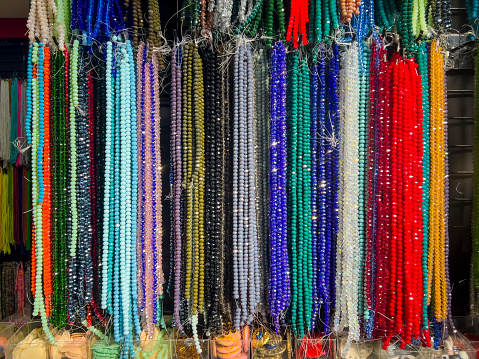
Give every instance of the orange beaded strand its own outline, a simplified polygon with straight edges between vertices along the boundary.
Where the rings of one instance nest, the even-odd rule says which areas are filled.
[[[430,111],[431,115],[430,144],[431,152],[430,165],[431,169],[430,180],[430,218],[429,223],[430,233],[428,259],[428,269],[431,273],[428,284],[435,315],[437,322],[447,318],[447,289],[445,275],[445,182],[445,158],[446,154],[444,117],[445,105],[444,70],[444,58],[440,48],[437,43],[437,40],[433,40],[431,46],[431,69],[430,76],[431,86],[430,90],[431,94]]]

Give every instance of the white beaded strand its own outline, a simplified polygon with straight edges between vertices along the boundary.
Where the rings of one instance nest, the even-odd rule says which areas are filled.
[[[340,92],[340,127],[343,141],[340,150],[340,171],[341,175],[339,195],[340,201],[337,262],[343,267],[338,271],[336,284],[337,288],[335,322],[335,330],[339,331],[346,327],[349,328],[348,344],[359,339],[360,331],[358,314],[359,254],[359,229],[357,224],[359,220],[358,204],[359,192],[359,128],[358,124],[359,118],[359,55],[358,46],[355,42],[341,54],[340,88],[344,89]],[[345,352],[350,348],[346,345]]]

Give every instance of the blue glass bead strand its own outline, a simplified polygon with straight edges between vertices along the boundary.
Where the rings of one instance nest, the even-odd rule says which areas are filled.
[[[270,199],[270,224],[269,228],[271,252],[270,258],[271,262],[270,292],[269,299],[271,313],[274,319],[276,333],[280,333],[280,318],[284,313],[290,300],[290,282],[287,243],[287,206],[286,179],[287,159],[286,114],[286,49],[282,43],[278,42],[273,49],[272,54],[271,111],[270,140],[270,171],[269,175]]]

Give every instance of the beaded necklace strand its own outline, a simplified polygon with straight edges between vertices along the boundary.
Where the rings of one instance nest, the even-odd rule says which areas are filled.
[[[140,103],[138,107],[138,118],[141,131],[139,146],[140,159],[139,172],[141,187],[139,195],[138,210],[140,221],[140,244],[141,255],[139,259],[137,280],[140,286],[140,307],[143,311],[142,316],[146,319],[148,336],[152,336],[154,331],[154,325],[161,320],[161,314],[158,309],[163,290],[164,276],[162,270],[161,252],[162,248],[161,199],[161,162],[159,137],[160,133],[160,124],[159,101],[155,100],[159,97],[158,72],[158,60],[154,52],[151,60],[147,61],[148,50],[142,42],[138,56],[138,83],[142,85],[142,93]]]
[[[330,264],[330,286],[330,292],[331,308],[335,308],[335,302],[337,286],[334,279],[338,277],[337,272],[337,267],[340,262],[336,257],[337,238],[339,219],[339,149],[340,119],[338,90],[339,82],[339,49],[337,45],[333,45],[333,56],[329,63],[328,94],[328,110],[326,122],[327,136],[327,145],[326,149],[327,159],[327,174],[326,178],[329,179],[330,185],[329,192],[331,195],[328,199],[328,205],[329,207],[326,228],[330,241],[330,251],[325,251],[330,253],[331,257]]]
[[[285,24],[283,0],[258,0],[255,4],[244,21],[240,21],[239,25],[234,31],[239,34],[244,32],[248,37],[252,37],[256,36],[258,32],[262,31],[264,35],[264,42],[269,46],[271,46],[275,34],[279,34],[279,38],[283,39],[285,35]],[[277,17],[276,19],[274,18],[275,12]]]
[[[42,194],[43,182],[43,174],[41,170],[41,165],[43,158],[43,154],[39,142],[44,143],[44,137],[43,130],[45,115],[49,118],[49,107],[45,105],[45,87],[44,78],[46,77],[48,86],[50,73],[49,62],[49,50],[41,43],[33,43],[32,59],[31,57],[33,70],[32,93],[32,143],[32,185],[33,209],[34,213],[33,218],[33,230],[35,241],[35,267],[34,276],[32,273],[32,289],[34,289],[34,304],[33,313],[40,315],[43,329],[50,343],[57,344],[48,326],[42,284],[44,272],[44,244],[43,239],[44,235],[42,222],[43,218],[43,210],[46,205]]]
[[[56,239],[53,243],[54,276],[53,283],[52,312],[52,321],[56,326],[61,328],[66,322],[66,315],[67,277],[66,259],[67,253],[67,215],[69,211],[67,185],[67,169],[68,165],[67,150],[67,132],[64,130],[67,126],[67,120],[68,100],[66,92],[67,86],[66,80],[68,75],[68,52],[63,53],[59,52],[56,56],[53,69],[54,78],[53,93],[54,102],[53,105],[52,143],[53,159],[52,167],[53,177],[53,210],[52,214],[53,220],[53,235]]]
[[[290,116],[287,120],[288,157],[287,178],[288,208],[291,208],[291,212],[288,216],[288,241],[291,252],[289,256],[291,260],[291,293],[292,299],[290,307],[293,332],[298,333],[302,326],[298,326],[298,318],[299,304],[298,293],[300,290],[298,287],[298,263],[299,257],[297,245],[297,241],[298,233],[296,225],[298,213],[297,212],[298,203],[297,188],[297,144],[297,121],[298,111],[297,94],[293,91],[297,90],[298,75],[297,64],[299,60],[298,52],[294,52],[288,59],[288,72],[292,73],[289,78],[287,92],[288,107],[287,112]]]
[[[172,56],[172,90],[171,94],[172,100],[172,119],[171,142],[172,153],[171,158],[172,172],[173,198],[171,203],[172,221],[173,223],[171,233],[172,242],[174,243],[172,247],[174,251],[174,322],[180,332],[183,330],[182,324],[180,318],[180,306],[182,261],[182,225],[181,202],[182,188],[181,190],[182,178],[182,169],[181,164],[182,160],[181,145],[181,133],[182,110],[181,106],[182,100],[181,61],[181,48],[177,46],[173,49]]]
[[[305,306],[304,311],[306,315],[304,322],[305,331],[311,330],[313,301],[312,300],[312,279],[313,275],[312,260],[312,244],[311,221],[312,214],[311,199],[311,133],[310,110],[310,71],[308,65],[307,58],[302,58],[301,63],[303,92],[302,97],[303,115],[301,127],[301,158],[302,162],[300,170],[302,175],[302,186],[303,204],[302,213],[300,219],[303,223],[300,222],[300,227],[303,231],[302,234],[304,238],[303,257],[303,268],[304,274],[303,287]]]
[[[429,223],[429,192],[430,176],[429,153],[430,148],[429,139],[430,126],[429,121],[429,91],[428,68],[428,62],[429,50],[424,42],[419,48],[417,56],[422,83],[422,95],[423,103],[422,105],[423,119],[423,186],[422,210],[423,216],[423,249],[422,260],[423,282],[423,301],[422,314],[423,330],[428,331],[428,272],[428,263],[427,259],[428,253]]]
[[[445,117],[446,113],[445,103],[446,97],[444,79],[444,58],[436,39],[431,42],[430,59],[430,138],[430,180],[429,191],[430,195],[429,216],[429,229],[430,238],[428,250],[428,284],[431,304],[433,305],[433,319],[436,323],[434,334],[434,348],[438,347],[441,336],[441,331],[436,329],[439,322],[447,319],[450,306],[447,271],[447,257],[448,237],[446,232],[447,228],[446,185],[446,153],[447,149]]]
[[[220,239],[224,218],[221,214],[221,204],[224,200],[221,188],[223,165],[222,154],[224,147],[220,92],[221,81],[219,69],[219,60],[216,53],[207,52],[204,57],[205,71],[205,131],[206,135],[205,142],[206,173],[205,180],[206,184],[205,189],[205,264],[205,310],[209,326],[213,332],[221,333],[223,319],[220,316],[219,299],[218,294],[220,287],[220,268],[221,264],[218,259],[220,254]]]
[[[374,299],[375,289],[374,285],[375,273],[375,263],[374,252],[376,248],[375,226],[376,220],[376,194],[377,188],[375,180],[375,168],[377,167],[376,154],[377,140],[375,134],[377,130],[375,123],[375,119],[380,106],[377,104],[380,88],[378,88],[378,81],[379,63],[382,49],[374,40],[371,47],[371,57],[369,69],[370,72],[369,89],[367,129],[368,140],[367,153],[367,187],[365,195],[366,199],[365,238],[366,243],[365,248],[364,279],[364,314],[366,330],[366,334],[368,338],[372,337],[372,332],[374,320]]]
[[[390,88],[389,83],[390,75],[385,49],[376,45],[375,65],[377,69],[376,79],[373,83],[375,89],[370,95],[374,100],[371,106],[370,119],[370,144],[374,139],[374,146],[369,147],[375,153],[373,170],[369,173],[369,180],[373,187],[373,194],[378,197],[377,202],[372,196],[373,205],[370,211],[374,211],[371,219],[369,235],[373,244],[371,257],[373,261],[373,276],[371,281],[374,286],[373,296],[371,302],[374,327],[378,327],[384,336],[386,328],[386,302],[388,287],[387,266],[387,259],[385,255],[389,248],[389,238],[386,231],[387,227],[386,221],[391,209],[385,206],[386,201],[390,201],[389,191],[383,186],[389,180],[390,172],[387,167],[389,156],[390,136],[382,136],[391,132],[389,112],[389,102],[385,100],[390,97],[389,92]],[[385,121],[379,121],[382,117]]]
[[[359,282],[359,299],[358,310],[366,315],[367,309],[365,305],[363,293],[364,293],[363,281],[364,275],[365,245],[365,237],[367,205],[365,199],[367,195],[367,169],[368,161],[367,153],[368,143],[367,143],[369,103],[369,89],[370,81],[369,77],[370,57],[371,50],[366,42],[363,42],[362,51],[362,55],[359,59],[360,67],[360,95],[359,118],[359,158],[359,194],[358,203],[359,207],[358,212],[359,246],[360,255],[359,260],[360,265]]]
[[[58,36],[58,46],[61,52],[65,50],[65,30],[67,27],[63,21],[63,6],[60,5],[58,10],[57,7],[57,2],[50,0],[34,0],[31,5],[27,22],[28,34],[31,45],[37,39],[39,38],[45,46],[53,44],[53,36]],[[56,26],[53,27],[54,22]]]
[[[112,270],[113,294],[112,298],[114,337],[116,342],[120,342],[123,336],[121,331],[123,318],[121,310],[121,278],[120,271],[122,266],[120,256],[121,249],[120,232],[120,196],[114,194],[120,193],[120,181],[121,179],[119,175],[120,171],[121,153],[121,98],[121,84],[122,80],[121,75],[121,49],[122,45],[121,42],[116,45],[115,54],[115,96],[114,100],[115,106],[115,113],[118,120],[115,124],[114,141],[114,191],[112,195],[113,201],[113,231],[112,244],[114,249],[113,254],[113,272]],[[118,39],[114,37],[112,39],[115,43]]]
[[[421,335],[423,289],[422,256],[422,167],[422,83],[417,70],[417,64],[411,59],[403,59],[395,52],[389,62],[383,64],[387,75],[381,77],[376,91],[380,90],[378,100],[385,98],[392,98],[390,105],[379,110],[378,116],[385,116],[386,120],[375,124],[378,134],[390,133],[391,137],[385,141],[381,136],[376,142],[378,177],[377,193],[381,196],[381,202],[377,208],[376,241],[378,261],[375,293],[376,299],[376,312],[383,313],[389,319],[385,320],[376,316],[376,325],[386,334],[383,340],[385,349],[389,344],[392,336],[401,337],[400,348],[411,342],[411,338],[418,339]],[[380,256],[387,249],[391,256],[385,260],[379,260]],[[380,273],[387,267],[389,278],[384,278]],[[387,210],[387,203],[391,203],[390,213],[381,213]],[[382,303],[385,297],[392,298],[387,304]],[[406,266],[403,258],[409,258]],[[429,342],[425,333],[425,345]],[[388,180],[391,186],[384,186]],[[372,249],[368,243],[368,253]],[[382,81],[387,81],[383,86]]]
[[[193,156],[192,139],[193,141],[191,120],[192,114],[191,108],[192,104],[190,103],[192,87],[192,67],[191,44],[185,46],[182,64],[183,79],[184,89],[183,94],[185,95],[182,102],[183,108],[184,121],[182,121],[182,145],[183,155],[186,160],[183,163],[183,172],[185,179],[182,183],[186,193],[186,206],[185,211],[186,213],[185,224],[186,256],[185,271],[185,298],[188,302],[188,308],[190,305],[192,264],[193,255],[192,254],[192,233],[191,229],[192,215],[193,211],[192,206],[191,193],[189,188],[189,184],[192,173],[193,160]]]
[[[250,45],[243,42],[241,37],[234,59],[234,127],[233,134],[234,138],[233,153],[233,239],[234,261],[234,290],[233,294],[236,301],[236,309],[234,317],[234,325],[237,330],[244,325],[250,323],[253,319],[253,315],[260,300],[259,278],[256,274],[259,270],[259,253],[256,202],[256,170],[255,166],[256,152],[256,137],[254,131],[256,119],[254,112],[253,60]]]
[[[154,155],[153,160],[155,164],[153,169],[154,173],[155,186],[154,199],[155,209],[154,213],[155,217],[155,246],[156,254],[154,283],[155,285],[155,294],[154,311],[155,315],[154,322],[164,324],[161,312],[161,300],[163,297],[163,285],[165,281],[162,265],[162,237],[163,233],[162,224],[162,182],[161,173],[162,169],[161,162],[161,148],[160,139],[161,135],[160,126],[161,122],[160,111],[160,99],[159,68],[159,58],[154,54],[152,58],[152,65],[149,70],[153,72],[152,76],[153,78],[151,97],[153,98],[152,105],[154,111],[152,119],[154,125],[155,135],[152,151]]]
[[[76,313],[82,321],[86,319],[87,314],[86,305],[92,301],[93,297],[93,274],[91,250],[92,236],[92,220],[90,191],[91,183],[91,177],[89,171],[91,165],[90,146],[94,145],[90,142],[89,129],[89,85],[93,85],[89,80],[89,59],[87,47],[81,47],[80,51],[78,71],[78,104],[75,125],[75,141],[77,163],[75,175],[77,179],[75,186],[76,186],[78,222],[77,248],[75,258],[77,262],[77,266],[76,281],[73,285],[77,292],[78,300]]]
[[[270,246],[270,281],[269,302],[271,314],[275,322],[276,333],[280,332],[280,320],[288,306],[291,297],[288,254],[287,245],[287,194],[286,189],[287,155],[286,120],[286,49],[282,43],[278,42],[273,49],[271,61],[272,74],[271,85],[271,102],[270,149],[270,169],[269,178],[270,208],[269,213],[270,219],[269,224]]]
[[[132,322],[132,328],[138,339],[141,332],[138,299],[138,283],[136,270],[138,265],[138,248],[135,244],[138,237],[138,198],[138,129],[137,104],[135,100],[137,90],[136,83],[135,64],[133,52],[133,47],[130,41],[127,41],[127,47],[130,75],[130,102],[131,118],[130,123],[131,145],[131,158],[132,174],[131,178],[132,182],[131,193],[131,237],[128,251],[132,252],[131,257],[130,269],[131,277]]]
[[[42,213],[44,263],[43,273],[44,289],[46,315],[50,316],[52,289],[52,269],[51,232],[51,212],[52,208],[51,197],[51,147],[50,124],[50,51],[49,47],[44,47],[44,67],[45,71],[44,78],[44,149],[43,157],[44,165],[43,171],[44,185],[44,195]]]
[[[232,240],[232,212],[232,197],[228,194],[232,194],[232,170],[233,158],[232,154],[233,144],[233,110],[233,87],[231,85],[233,70],[232,66],[228,66],[222,70],[222,80],[221,115],[224,123],[223,132],[224,149],[222,158],[223,164],[223,168],[221,174],[221,183],[222,193],[224,200],[221,210],[221,214],[224,219],[220,239],[220,260],[222,264],[220,267],[220,287],[219,292],[220,312],[225,321],[225,330],[233,330],[233,285]]]
[[[36,177],[36,149],[33,145],[33,131],[36,130],[33,125],[36,125],[37,111],[37,78],[38,44],[34,43],[31,47],[30,65],[31,67],[31,80],[29,81],[30,103],[31,108],[30,113],[31,113],[29,121],[30,123],[28,134],[28,140],[32,145],[32,168],[30,177],[32,182],[31,188],[32,194],[32,207],[35,203],[33,200],[33,196],[37,189],[36,186],[33,186],[34,177]],[[31,287],[31,291],[35,298],[36,288],[37,257],[35,249],[35,229],[36,213],[35,210],[32,219],[32,264]]]
[[[292,0],[290,10],[290,16],[286,36],[286,41],[292,41],[295,49],[298,48],[300,43],[303,45],[307,45],[307,36],[306,25],[309,20],[309,10],[308,12],[309,0]]]
[[[253,62],[251,46],[248,42],[246,45],[246,62],[247,80],[244,84],[247,89],[247,99],[248,111],[246,114],[248,121],[246,125],[248,133],[247,143],[254,145],[247,145],[248,151],[248,164],[247,171],[249,178],[247,184],[248,192],[248,218],[249,222],[248,233],[249,242],[247,243],[249,251],[248,255],[249,297],[249,314],[245,319],[245,324],[250,324],[253,320],[253,316],[260,301],[260,286],[258,273],[260,269],[259,264],[258,222],[257,219],[258,216],[256,206],[257,182],[257,174],[256,165],[258,140],[257,135],[254,130],[256,126],[256,119],[254,109],[254,86],[249,85],[254,83]]]
[[[253,53],[255,94],[256,120],[257,147],[256,166],[256,182],[257,190],[256,194],[257,212],[258,240],[259,246],[259,263],[260,269],[258,278],[260,287],[260,301],[262,305],[259,309],[262,314],[266,314],[267,298],[267,291],[270,269],[269,270],[268,229],[268,216],[269,200],[268,183],[269,149],[268,144],[270,121],[270,99],[266,97],[270,90],[269,77],[271,72],[269,68],[269,51],[265,48],[261,47]]]
[[[318,60],[318,64],[313,67],[312,90],[312,126],[311,130],[312,142],[312,205],[313,257],[313,288],[316,292],[314,296],[314,304],[312,318],[312,325],[315,325],[322,303],[324,316],[324,332],[330,332],[330,269],[331,247],[331,238],[328,228],[328,215],[327,210],[331,196],[331,186],[329,182],[327,151],[329,130],[331,130],[329,115],[327,118],[326,88],[327,81],[326,72],[327,62],[324,50],[321,50]]]
[[[113,210],[111,206],[112,202],[110,195],[113,186],[112,182],[114,161],[112,154],[114,147],[114,115],[115,107],[113,106],[114,76],[112,76],[112,70],[113,50],[112,43],[109,41],[106,46],[106,65],[105,76],[106,80],[105,89],[106,94],[105,99],[106,103],[105,148],[105,170],[104,178],[105,182],[103,199],[104,203],[103,206],[104,210],[103,215],[103,240],[102,263],[102,283],[101,308],[111,310],[109,304],[111,301],[111,278],[112,274],[111,267],[111,256],[110,252],[111,244],[111,225],[110,220]]]
[[[340,181],[339,194],[340,192],[339,228],[336,259],[343,264],[340,272],[338,269],[336,281],[337,285],[336,295],[335,331],[342,330],[341,325],[349,326],[348,344],[353,340],[359,340],[359,329],[358,306],[360,264],[359,260],[360,250],[360,236],[358,227],[359,217],[359,160],[359,91],[354,91],[359,87],[360,81],[358,44],[354,43],[341,55],[341,62],[340,87],[347,90],[342,90],[340,98],[340,123],[342,143],[340,150],[340,170],[344,177]],[[350,347],[346,345],[344,354]]]
[[[246,138],[243,127],[243,117],[245,104],[244,101],[244,90],[243,86],[245,73],[243,68],[244,58],[244,51],[241,46],[234,55],[234,97],[235,101],[233,122],[234,126],[233,133],[234,138],[233,145],[233,248],[234,282],[234,289],[233,293],[236,303],[236,309],[234,319],[234,327],[238,330],[242,323],[243,316],[242,312],[243,308],[243,303],[246,308],[246,278],[243,259],[244,251],[244,232],[243,220],[248,218],[244,214],[244,204],[245,198],[244,188],[246,187],[244,183],[244,175],[240,175],[245,172],[243,160],[245,159],[244,147],[244,143],[240,142]]]
[[[288,87],[289,95],[290,116],[287,121],[288,137],[288,179],[288,207],[292,208],[288,228],[291,252],[291,265],[292,269],[291,278],[292,285],[291,292],[292,296],[291,315],[293,329],[301,338],[309,329],[311,324],[313,304],[312,282],[313,278],[311,243],[312,239],[311,228],[311,174],[311,131],[309,105],[310,100],[309,91],[309,69],[305,58],[301,59],[297,50],[290,58],[289,66],[293,74]]]
[[[184,90],[182,96],[183,108],[182,135],[183,151],[182,156],[188,159],[183,165],[184,179],[183,184],[186,194],[186,213],[185,232],[186,242],[185,295],[188,305],[188,314],[193,331],[197,353],[203,352],[199,344],[197,329],[198,313],[204,312],[205,264],[204,260],[205,252],[205,224],[204,220],[205,192],[205,165],[204,92],[202,62],[196,45],[188,43],[182,58]]]
[[[312,221],[311,225],[312,233],[312,238],[313,294],[312,328],[314,327],[317,316],[319,312],[321,299],[320,294],[322,288],[321,283],[318,279],[321,263],[319,258],[324,253],[324,249],[318,246],[322,244],[319,239],[322,234],[320,231],[322,217],[320,213],[321,202],[323,194],[319,185],[322,173],[318,174],[318,168],[323,169],[320,157],[322,154],[319,149],[322,144],[322,140],[319,133],[318,112],[318,92],[319,86],[318,82],[319,70],[320,65],[314,63],[312,72],[311,85],[311,167],[311,185]],[[320,52],[319,57],[319,61],[324,63],[324,58]]]

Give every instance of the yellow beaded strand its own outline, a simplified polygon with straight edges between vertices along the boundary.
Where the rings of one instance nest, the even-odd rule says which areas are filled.
[[[445,144],[445,111],[444,58],[436,39],[431,42],[430,71],[430,93],[431,97],[430,106],[430,149],[430,207],[429,226],[430,230],[428,258],[428,270],[431,274],[428,279],[429,304],[432,301],[437,322],[447,318],[447,291],[445,273],[445,240],[446,236],[445,229],[445,183],[446,179],[445,168],[446,151]]]
[[[186,191],[186,275],[185,296],[189,303],[193,315],[203,312],[204,288],[204,251],[205,237],[204,220],[205,154],[204,145],[205,141],[204,118],[204,92],[202,62],[197,47],[191,43],[186,45],[183,60],[184,67],[183,72],[184,93],[183,100],[183,148],[186,159],[182,168],[185,175],[185,181],[183,185]]]
[[[201,314],[203,311],[204,289],[204,246],[205,238],[204,215],[205,163],[205,140],[204,117],[204,101],[203,68],[202,60],[199,55],[197,45],[193,47],[194,78],[194,102],[195,114],[194,118],[195,136],[195,153],[196,157],[195,164],[195,168],[192,180],[195,202],[194,223],[196,224],[195,233],[195,247],[197,251],[195,257],[195,284],[198,283],[195,287],[196,293],[194,301],[194,315],[198,309]]]

